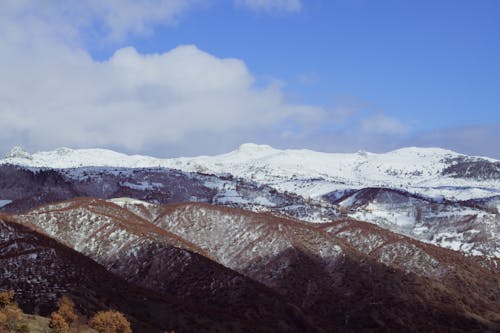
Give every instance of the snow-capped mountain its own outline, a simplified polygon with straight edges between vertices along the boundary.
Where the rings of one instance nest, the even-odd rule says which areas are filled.
[[[404,148],[381,154],[362,152],[347,154],[324,153],[307,150],[278,150],[266,145],[243,144],[235,151],[222,155],[187,158],[162,159],[136,155],[131,156],[102,149],[82,149],[76,150],[61,148],[53,151],[30,154],[19,148],[15,148],[1,160],[0,164],[11,164],[29,167],[64,168],[73,168],[89,166],[133,168],[151,168],[158,167],[178,169],[184,171],[217,174],[228,174],[271,186],[278,190],[292,192],[306,197],[317,198],[327,193],[338,191],[342,194],[346,189],[359,189],[365,187],[380,187],[403,188],[413,193],[459,200],[465,200],[492,196],[500,194],[500,161],[484,157],[473,157],[438,148]]]
[[[500,193],[500,162],[492,159],[479,157],[470,157],[447,150],[436,148],[405,148],[382,154],[359,152],[352,154],[341,154],[323,153],[306,150],[278,150],[266,145],[244,144],[237,150],[230,153],[211,157],[183,158],[170,160],[170,167],[194,171],[199,169],[215,173],[230,173],[238,177],[249,178],[257,182],[272,186],[280,190],[293,192],[308,197],[317,198],[329,192],[357,188],[380,187],[405,188],[411,192],[456,199],[466,199],[489,196]],[[460,166],[467,163],[466,173]]]
[[[370,222],[385,228],[429,243],[475,255],[500,258],[500,195],[500,162],[489,158],[465,156],[448,150],[429,148],[406,148],[383,154],[362,153],[346,154],[321,153],[305,150],[278,150],[266,145],[244,144],[239,149],[228,154],[190,158],[160,159],[143,156],[130,156],[103,149],[75,150],[64,148],[49,152],[30,154],[18,148],[13,149],[0,163],[0,210],[22,212],[40,205],[81,196],[86,196],[107,199],[119,197],[129,197],[155,203],[201,202],[240,208],[255,211],[263,211],[307,221],[324,223],[346,217]]]

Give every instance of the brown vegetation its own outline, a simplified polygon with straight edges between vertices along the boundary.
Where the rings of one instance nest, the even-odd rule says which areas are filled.
[[[96,314],[92,318],[89,323],[90,327],[96,330],[100,333],[132,333],[130,323],[120,312],[114,311],[101,311]]]
[[[58,310],[50,315],[49,327],[52,333],[63,333],[68,332],[71,325],[74,321],[78,318],[74,311],[75,304],[70,298],[66,296],[62,296],[58,301]]]
[[[14,295],[14,291],[12,290],[6,290],[8,291],[4,291],[0,292],[0,308],[3,308],[11,303]]]
[[[69,326],[77,319],[77,315],[75,314],[74,309],[75,304],[74,303],[70,298],[66,296],[63,296],[59,299],[58,304],[58,313],[66,322]]]
[[[25,327],[20,323],[22,316],[22,312],[17,305],[18,304],[13,303],[14,291],[12,290],[8,290],[6,291],[0,292],[0,333],[7,332],[16,332],[20,330]]]
[[[51,333],[65,333],[69,331],[69,326],[67,322],[65,320],[62,315],[57,312],[53,312],[50,317],[49,326]]]

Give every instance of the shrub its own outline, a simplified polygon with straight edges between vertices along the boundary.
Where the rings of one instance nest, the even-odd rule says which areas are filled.
[[[6,290],[8,291],[4,291],[0,292],[0,308],[2,308],[10,304],[11,304],[12,300],[14,296],[14,291],[12,290]]]
[[[70,325],[77,319],[77,315],[75,314],[74,309],[75,304],[74,303],[70,298],[66,296],[63,296],[59,299],[58,304],[58,311],[57,311],[64,319],[68,325]]]
[[[61,315],[57,312],[53,312],[50,317],[49,324],[50,332],[53,333],[64,333],[68,332],[69,328],[68,324],[65,320],[62,315]]]
[[[2,327],[8,331],[8,332],[16,330],[20,321],[22,317],[22,312],[19,307],[15,304],[9,304],[2,309],[1,312],[5,318]]]
[[[132,333],[130,323],[120,312],[114,311],[101,311],[94,315],[90,321],[89,324],[90,327],[96,330],[100,333]]]
[[[24,333],[30,331],[26,325],[20,325],[23,313],[16,303],[13,303],[14,291],[12,290],[9,290],[0,292],[0,333],[7,332],[17,332]]]

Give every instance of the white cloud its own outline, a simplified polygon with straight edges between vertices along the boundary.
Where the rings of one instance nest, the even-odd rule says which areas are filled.
[[[108,61],[99,63],[94,61],[83,52],[61,47],[57,52],[46,52],[31,54],[9,54],[8,50],[2,50],[0,69],[4,78],[0,84],[0,115],[3,125],[3,135],[17,136],[22,132],[28,145],[69,145],[73,146],[108,145],[122,146],[131,150],[140,149],[149,144],[173,143],[185,140],[192,132],[208,130],[213,133],[235,130],[269,127],[290,119],[306,122],[322,118],[322,109],[306,106],[288,104],[284,99],[281,89],[272,85],[258,90],[253,85],[254,80],[242,61],[235,59],[221,59],[204,52],[193,46],[180,46],[164,54],[142,55],[132,48],[119,49]]]
[[[131,47],[122,48],[106,61],[96,61],[81,46],[77,37],[75,42],[69,37],[81,35],[80,27],[71,28],[70,20],[48,9],[45,18],[30,16],[29,2],[2,1],[0,20],[0,70],[2,77],[0,84],[0,150],[5,151],[12,145],[21,144],[30,149],[50,149],[59,146],[83,147],[96,146],[108,147],[134,152],[146,152],[152,147],[158,150],[165,146],[178,151],[194,151],[192,146],[197,145],[202,135],[206,137],[203,141],[218,145],[212,151],[228,146],[223,138],[231,138],[232,142],[250,139],[254,133],[282,131],[282,127],[309,125],[320,121],[324,116],[323,108],[288,103],[279,84],[258,85],[242,60],[216,57],[191,45],[180,46],[166,52],[157,54],[141,54]],[[126,24],[110,24],[114,35],[143,29],[125,19]],[[149,23],[150,17],[141,20]],[[62,32],[57,32],[60,25]]]
[[[235,0],[236,4],[243,6],[255,11],[271,11],[294,12],[298,12],[302,9],[302,5],[300,0]]]

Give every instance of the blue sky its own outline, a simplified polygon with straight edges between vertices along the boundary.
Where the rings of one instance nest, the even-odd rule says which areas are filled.
[[[127,152],[171,156],[220,153],[233,149],[243,142],[265,143],[282,148],[308,148],[325,151],[347,151],[366,150],[380,152],[410,145],[443,147],[465,153],[500,158],[500,141],[497,134],[500,127],[500,2],[493,0],[403,0],[165,0],[133,1],[95,1],[67,2],[54,0],[43,3],[6,1],[1,10],[0,40],[8,56],[0,57],[0,66],[10,83],[0,85],[0,116],[6,123],[0,138],[0,150],[7,151],[11,145],[24,145],[28,150],[51,149],[61,146],[80,147],[106,147]]]

